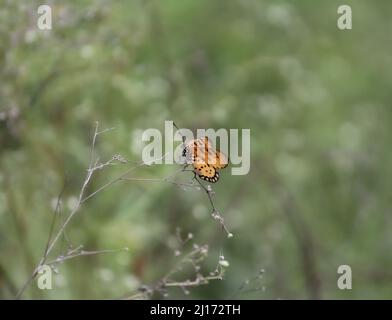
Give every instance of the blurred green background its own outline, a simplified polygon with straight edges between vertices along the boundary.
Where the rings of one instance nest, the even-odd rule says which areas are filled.
[[[309,299],[392,298],[391,138],[392,134],[391,83],[391,1],[304,1],[250,0],[212,1],[203,0],[127,1],[46,1],[52,8],[52,31],[40,31],[36,25],[38,1],[1,1],[0,9],[0,298],[13,298],[43,254],[56,199],[66,181],[63,197],[63,216],[69,212],[85,178],[95,121],[99,121],[101,129],[113,127],[117,129],[98,137],[97,151],[103,161],[118,153],[133,163],[141,159],[140,129],[157,128],[163,131],[165,120],[173,120],[184,128],[251,128],[251,169],[247,176],[233,176],[223,171],[219,182],[213,185],[215,202],[234,237],[229,240],[210,216],[210,205],[204,193],[182,189],[165,183],[123,182],[115,184],[87,202],[66,230],[74,247],[83,244],[86,250],[128,248],[128,251],[74,259],[57,266],[52,290],[38,290],[34,281],[22,298],[72,299],[117,298],[133,293],[141,285],[155,283],[173,266],[176,228],[194,234],[193,243],[209,245],[210,252],[202,267],[205,274],[214,269],[221,251],[230,264],[224,280],[193,288],[187,297],[178,287],[169,291],[169,298]],[[179,169],[171,164],[137,169],[131,176],[160,179]],[[337,7],[342,4],[350,4],[353,11],[353,30],[341,31],[337,28]],[[99,171],[88,188],[88,194],[125,170],[124,165]],[[337,268],[344,264],[351,266],[353,274],[352,290],[339,290]],[[52,257],[65,251],[65,243],[62,238]],[[244,290],[237,290],[246,279],[251,279]],[[181,181],[189,181],[192,175],[182,174]],[[260,269],[264,269],[263,277],[255,279]],[[193,277],[191,268],[186,276]]]

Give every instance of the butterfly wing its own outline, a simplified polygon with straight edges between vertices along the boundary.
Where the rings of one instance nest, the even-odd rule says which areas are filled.
[[[219,179],[219,174],[215,169],[214,167],[208,164],[204,163],[198,163],[196,162],[192,165],[194,166],[194,170],[199,177],[204,180],[210,182],[214,183],[218,181]]]
[[[216,183],[219,179],[219,174],[217,170],[225,168],[228,164],[228,160],[226,156],[222,153],[214,149],[208,139],[208,136],[201,139],[190,140],[183,151],[183,156],[187,157],[187,163],[191,163],[194,168],[194,172],[197,173],[200,178],[209,182]]]
[[[203,138],[205,139],[200,139],[202,142],[201,148],[203,152],[204,150],[204,158],[207,163],[212,166],[216,169],[222,169],[227,167],[228,165],[228,159],[225,154],[221,152],[216,150],[208,139],[208,137]]]
[[[212,164],[215,169],[222,169],[227,167],[228,165],[228,159],[225,154],[222,153],[222,152],[214,150],[215,157],[215,161]]]

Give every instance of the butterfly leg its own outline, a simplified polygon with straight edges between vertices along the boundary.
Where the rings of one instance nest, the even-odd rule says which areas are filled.
[[[189,165],[190,164],[185,164],[182,170],[184,172],[194,172],[194,170],[192,169],[187,169]]]

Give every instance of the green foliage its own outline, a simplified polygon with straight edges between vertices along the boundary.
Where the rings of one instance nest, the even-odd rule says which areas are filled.
[[[225,274],[225,279],[192,289],[191,298],[227,298],[234,294],[242,282],[264,269],[263,277],[258,280],[265,289],[239,293],[237,298],[391,298],[392,245],[390,139],[392,132],[390,53],[391,1],[344,1],[353,8],[353,30],[340,32],[336,26],[338,1],[218,1],[197,0],[139,1],[98,1],[50,1],[53,11],[53,31],[39,31],[36,26],[37,1],[4,1],[0,13],[0,298],[10,298],[32,271],[43,253],[53,212],[53,204],[66,180],[63,202],[64,212],[71,206],[85,177],[95,120],[103,127],[116,129],[99,137],[97,150],[103,162],[118,152],[132,162],[140,161],[140,142],[135,137],[138,130],[155,127],[163,130],[165,120],[172,120],[185,128],[251,128],[251,172],[244,176],[232,176],[226,171],[214,187],[216,204],[234,236],[230,240],[211,218],[209,202],[204,193],[189,191],[168,184],[129,181],[116,184],[89,200],[67,229],[72,243],[93,250],[129,247],[128,251],[74,259],[59,266],[52,290],[40,291],[34,282],[24,296],[31,298],[117,298],[132,292],[142,283],[155,283],[172,267],[176,227],[194,234],[195,243],[209,245],[210,253],[204,268],[208,271],[215,267],[221,248],[230,265]],[[341,291],[336,286],[338,265],[349,264],[353,272],[353,290]],[[164,165],[137,169],[134,177],[163,178],[178,168]],[[123,171],[117,166],[98,173],[88,189],[89,194]],[[183,291],[172,289],[170,298],[183,297]]]

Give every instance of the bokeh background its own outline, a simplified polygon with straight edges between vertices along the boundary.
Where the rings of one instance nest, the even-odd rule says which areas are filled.
[[[392,134],[391,83],[391,1],[320,1],[234,0],[226,1],[190,0],[140,1],[46,1],[52,8],[53,30],[41,32],[36,25],[38,1],[20,1],[2,0],[0,10],[0,298],[13,298],[42,256],[50,226],[54,204],[66,181],[62,199],[64,216],[72,208],[86,173],[95,121],[103,128],[116,127],[113,131],[99,137],[96,149],[103,161],[118,153],[133,163],[141,159],[140,131],[149,128],[164,129],[164,120],[173,120],[184,128],[251,128],[251,170],[247,176],[233,176],[223,171],[219,182],[213,186],[215,202],[234,237],[229,240],[210,215],[210,206],[205,194],[167,184],[129,181],[115,184],[86,203],[67,229],[71,244],[91,250],[129,247],[128,251],[74,259],[57,266],[52,290],[41,291],[34,281],[22,298],[73,299],[118,298],[133,292],[141,285],[157,282],[175,264],[176,229],[193,234],[193,244],[209,244],[209,254],[203,265],[203,271],[214,270],[220,252],[230,264],[224,280],[193,288],[188,296],[178,287],[169,291],[169,298],[312,299],[392,298],[391,138]],[[337,27],[337,7],[342,4],[350,4],[353,11],[353,30],[340,32]],[[138,169],[132,176],[159,179],[177,170],[177,166],[161,165]],[[126,165],[105,169],[96,176],[87,189],[90,193],[125,170]],[[339,290],[337,268],[344,264],[351,266],[353,274],[353,290]],[[54,257],[66,249],[63,239],[54,252]],[[188,182],[191,176],[185,173],[178,178]],[[250,280],[243,290],[237,290],[246,279]]]

